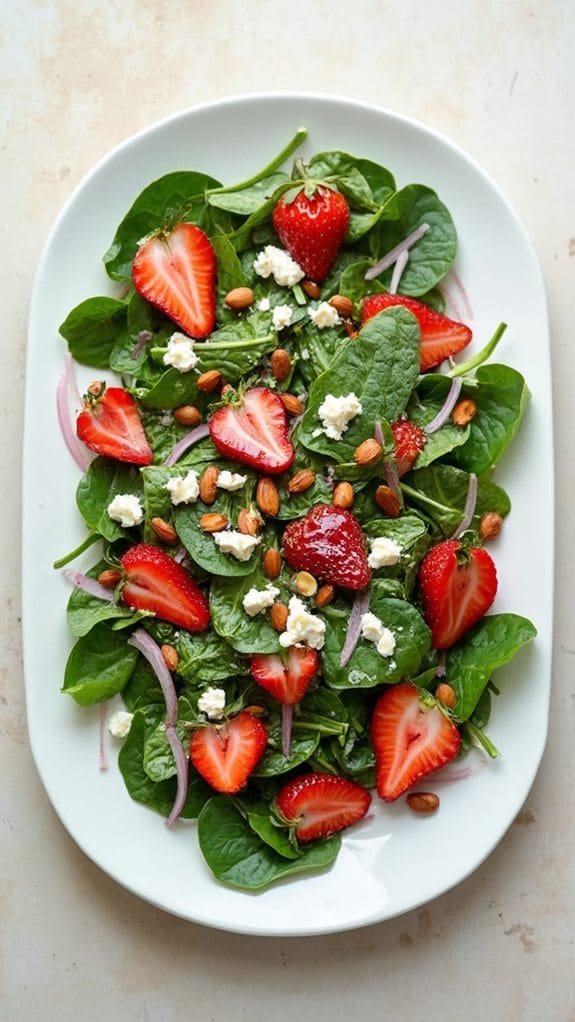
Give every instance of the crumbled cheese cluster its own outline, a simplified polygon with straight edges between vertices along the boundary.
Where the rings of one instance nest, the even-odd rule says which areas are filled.
[[[144,518],[144,513],[139,500],[134,494],[117,494],[110,503],[107,508],[107,512],[110,518],[118,523],[124,528],[132,527],[141,524]]]
[[[256,274],[265,279],[272,276],[279,286],[291,287],[303,279],[305,273],[286,251],[271,245],[266,245],[258,255],[253,264]]]
[[[309,308],[309,317],[318,330],[337,326],[342,322],[337,311],[329,302],[323,301],[315,308]]]
[[[199,495],[199,481],[198,474],[195,470],[191,470],[184,476],[176,476],[168,480],[166,484],[166,488],[170,494],[172,504],[176,505],[192,503],[196,501]]]
[[[340,440],[347,429],[351,420],[362,413],[362,406],[355,393],[351,393],[337,397],[332,394],[328,394],[318,409],[318,414],[324,428],[317,433],[324,432],[329,439]]]
[[[198,358],[194,350],[194,341],[189,338],[180,332],[176,332],[172,334],[167,343],[167,350],[163,357],[163,365],[172,366],[182,373],[188,372],[194,369],[198,363]]]
[[[291,325],[293,317],[293,308],[289,305],[285,304],[275,306],[272,315],[272,320],[274,328],[279,331]]]
[[[248,561],[256,547],[262,542],[262,536],[256,537],[244,534],[238,531],[230,530],[213,534],[214,541],[223,553],[228,553],[234,556],[238,561]]]
[[[250,617],[254,617],[273,605],[277,596],[280,594],[280,590],[269,582],[263,590],[259,590],[253,586],[245,595],[242,602],[245,611]]]
[[[279,641],[281,646],[285,648],[295,645],[306,645],[315,649],[322,649],[325,641],[325,623],[319,618],[308,612],[303,602],[298,597],[294,596],[290,599],[288,607],[289,611],[285,631],[280,634]]]
[[[247,481],[248,476],[244,476],[238,473],[233,473],[227,470],[224,470],[218,473],[217,486],[221,489],[231,492],[235,492],[243,487]]]
[[[377,652],[383,657],[390,657],[394,653],[396,645],[396,641],[393,634],[374,613],[368,612],[362,616],[361,623],[361,633],[363,638],[376,644]]]
[[[123,710],[119,710],[113,713],[108,723],[108,730],[112,737],[120,740],[126,737],[130,731],[133,717],[132,713]]]
[[[199,712],[204,713],[211,720],[221,720],[224,715],[224,711],[226,703],[226,694],[224,689],[209,687],[203,692],[199,698],[197,706]]]
[[[377,537],[371,541],[371,551],[368,557],[368,563],[371,568],[376,570],[382,567],[394,566],[401,559],[401,547],[392,539],[385,537]]]

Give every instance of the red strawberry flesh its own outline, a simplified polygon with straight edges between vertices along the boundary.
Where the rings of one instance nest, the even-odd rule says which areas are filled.
[[[218,451],[223,455],[266,473],[277,474],[286,471],[294,461],[294,450],[289,437],[286,413],[279,396],[266,388],[253,388],[246,391],[238,403],[227,404],[215,411],[209,422],[210,436]]]
[[[472,330],[463,323],[452,320],[414,299],[401,295],[384,293],[368,297],[364,300],[362,310],[362,322],[366,322],[378,313],[387,308],[400,305],[408,309],[417,318],[420,328],[420,370],[424,372],[439,365],[446,359],[457,353],[467,346],[472,338]]]
[[[372,739],[376,758],[376,779],[378,796],[386,801],[393,801],[418,782],[453,759],[459,751],[461,740],[457,728],[453,722],[439,707],[430,696],[407,682],[389,687],[376,703],[371,722]]]
[[[275,801],[276,807],[283,819],[294,827],[298,840],[304,842],[327,837],[361,820],[367,812],[371,802],[371,795],[365,788],[347,779],[331,774],[316,772],[303,775],[287,783],[278,793]]]
[[[283,547],[285,559],[296,570],[305,570],[325,582],[355,590],[363,589],[369,584],[371,576],[362,529],[357,519],[347,510],[331,505],[316,505],[302,518],[290,523],[285,530],[283,537]]]
[[[319,669],[319,657],[314,649],[294,646],[289,649],[283,657],[277,654],[265,654],[252,656],[250,663],[250,671],[255,681],[283,704],[293,705],[301,701],[307,690],[311,680]]]
[[[267,731],[263,724],[247,711],[243,711],[222,724],[216,724],[198,728],[192,736],[190,743],[190,759],[195,768],[211,787],[220,792],[230,794],[236,793],[242,789],[262,756],[267,743]]]
[[[422,562],[419,574],[419,582],[423,606],[423,615],[432,632],[432,644],[437,649],[447,649],[462,638],[471,627],[476,624],[492,605],[497,591],[497,576],[495,564],[487,551],[482,548],[471,548],[464,550],[459,540],[446,540],[431,549]]]
[[[419,454],[423,450],[426,440],[425,432],[414,423],[407,420],[398,420],[390,424],[395,443],[397,470],[400,477],[410,471]]]
[[[131,547],[120,561],[126,578],[121,595],[123,602],[130,607],[154,612],[157,617],[192,632],[202,632],[208,627],[210,619],[209,609],[206,597],[186,570],[158,547],[142,543]]]
[[[273,225],[282,243],[292,257],[313,281],[323,281],[328,274],[342,246],[350,222],[350,213],[347,201],[341,193],[320,184],[309,197],[303,188],[293,199],[280,198],[272,214]]]
[[[132,277],[135,288],[150,303],[161,310],[190,336],[197,339],[205,338],[215,327],[216,294],[215,290],[216,262],[214,250],[209,239],[195,224],[181,222],[168,232],[160,232],[146,240],[139,247],[133,262]]]
[[[77,417],[76,430],[78,438],[98,454],[121,461],[137,465],[150,465],[153,459],[153,454],[143,428],[135,400],[125,389],[116,387],[106,387],[102,384],[102,396],[87,395],[83,409]]]

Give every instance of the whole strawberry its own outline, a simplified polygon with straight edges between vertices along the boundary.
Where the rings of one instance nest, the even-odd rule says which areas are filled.
[[[360,524],[350,511],[332,505],[316,505],[302,518],[290,523],[285,530],[283,537],[283,550],[286,561],[296,570],[306,570],[324,582],[356,590],[364,589],[370,582],[371,574],[367,559],[365,542]]]
[[[308,182],[294,197],[291,192],[279,199],[272,213],[273,225],[282,243],[292,257],[312,280],[320,282],[326,278],[337,257],[344,240],[350,222],[350,210],[344,195],[325,185]]]
[[[447,649],[459,640],[483,616],[493,603],[497,590],[497,577],[495,565],[490,555],[482,548],[466,547],[458,540],[446,540],[434,546],[425,557],[419,570],[419,583],[423,607],[423,615],[432,632],[432,642],[435,649]]]

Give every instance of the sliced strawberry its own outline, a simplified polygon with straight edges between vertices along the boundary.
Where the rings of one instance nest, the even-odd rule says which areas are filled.
[[[364,300],[362,308],[362,319],[364,323],[381,311],[390,307],[400,305],[408,309],[417,318],[420,328],[420,368],[422,372],[440,365],[443,361],[465,348],[472,340],[472,330],[464,324],[453,320],[433,310],[420,301],[400,295],[384,293],[368,297]]]
[[[388,688],[376,703],[371,722],[372,739],[376,760],[376,778],[378,795],[386,801],[393,801],[413,785],[454,758],[460,749],[461,739],[457,728],[451,719],[441,710],[432,696],[409,683],[402,683]]]
[[[121,560],[125,575],[125,582],[121,594],[122,601],[132,608],[154,612],[161,619],[192,632],[203,632],[209,625],[210,617],[208,604],[204,594],[184,568],[156,546],[142,543],[131,547]]]
[[[103,381],[93,383],[84,397],[84,406],[77,418],[76,429],[78,438],[98,454],[137,465],[149,465],[153,459],[153,454],[144,431],[135,400],[124,388],[107,387]]]
[[[283,197],[278,200],[272,215],[273,225],[282,243],[292,257],[313,281],[323,281],[328,274],[342,246],[350,222],[350,210],[346,199],[342,194],[324,185],[317,185],[309,195],[310,188],[302,188],[295,197]]]
[[[290,440],[285,409],[278,395],[266,388],[253,388],[248,390],[234,402],[229,403],[216,410],[209,421],[210,437],[221,454],[270,474],[282,473],[290,467],[294,459],[294,450]]]
[[[315,772],[300,776],[284,785],[276,796],[275,805],[282,819],[293,827],[299,841],[304,842],[327,837],[361,820],[366,814],[371,802],[370,792],[353,781],[331,774]]]
[[[196,225],[189,223],[179,223],[170,232],[161,231],[141,243],[133,262],[132,277],[135,288],[144,298],[164,313],[193,338],[205,338],[215,327],[216,294],[215,290],[216,262],[214,250],[209,239]]]
[[[419,454],[425,446],[426,438],[425,432],[414,423],[406,419],[393,422],[391,426],[395,444],[398,475],[401,476],[410,471]]]
[[[349,511],[333,505],[316,505],[302,518],[290,523],[284,531],[283,546],[285,560],[296,570],[305,570],[325,582],[357,590],[365,588],[371,579],[371,573],[368,565],[365,542],[359,521]]]
[[[459,540],[446,540],[433,547],[424,558],[419,571],[419,581],[424,617],[432,632],[432,644],[437,649],[445,649],[453,645],[483,616],[493,603],[497,590],[497,577],[495,563],[484,548],[464,548]]]
[[[263,724],[247,711],[243,711],[238,715],[229,719],[225,723],[210,725],[199,728],[193,733],[190,743],[190,759],[195,768],[211,787],[220,792],[231,794],[237,793],[244,786],[264,752],[267,742],[267,731]]]
[[[305,694],[311,680],[319,669],[319,658],[317,652],[311,648],[292,646],[283,655],[273,654],[253,655],[250,662],[250,670],[254,680],[282,704],[293,705],[301,701]]]

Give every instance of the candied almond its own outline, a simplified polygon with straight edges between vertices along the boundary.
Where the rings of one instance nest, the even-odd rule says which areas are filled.
[[[102,571],[98,576],[98,582],[105,588],[113,589],[118,585],[122,578],[121,572],[115,569],[110,568]]]
[[[454,406],[451,416],[453,423],[458,426],[463,427],[469,423],[475,415],[477,411],[477,406],[475,401],[471,398],[463,398]]]
[[[301,284],[302,289],[308,298],[315,300],[319,299],[321,293],[321,289],[319,285],[314,281],[306,279]]]
[[[163,644],[161,647],[162,656],[167,667],[170,672],[174,672],[177,668],[179,663],[179,655],[175,647],[169,644]]]
[[[250,306],[254,300],[254,293],[251,288],[242,286],[231,289],[224,298],[224,302],[231,310],[241,310]]]
[[[157,538],[164,543],[172,543],[176,541],[178,537],[176,531],[172,525],[159,517],[153,517],[151,520],[151,526]]]
[[[395,518],[399,517],[401,508],[400,502],[398,497],[391,487],[385,485],[381,485],[377,487],[374,495],[376,503],[390,518]]]
[[[205,393],[210,393],[216,390],[220,386],[222,379],[220,371],[215,369],[210,369],[200,375],[195,382],[198,390]]]
[[[457,700],[457,695],[452,686],[445,682],[441,682],[437,687],[434,694],[438,702],[450,709],[456,708]]]
[[[279,382],[285,381],[290,374],[292,366],[292,360],[288,351],[281,348],[276,348],[272,354],[270,361],[272,374],[275,380]]]
[[[321,609],[331,603],[335,595],[335,587],[330,584],[324,584],[319,589],[315,598],[315,603],[317,607]]]
[[[407,803],[412,811],[422,814],[434,812],[439,806],[440,802],[439,798],[435,793],[429,792],[414,792],[407,795]]]
[[[333,490],[332,501],[335,506],[345,509],[349,509],[353,505],[354,497],[354,490],[349,482],[344,481],[338,483]]]
[[[272,626],[276,631],[281,632],[285,630],[289,613],[287,605],[277,602],[272,605],[270,612],[270,621]]]
[[[219,474],[219,468],[215,465],[209,465],[202,474],[199,484],[199,495],[202,502],[207,505],[213,504],[217,496],[217,482]]]
[[[193,428],[200,424],[202,420],[201,412],[194,405],[184,405],[173,410],[173,417],[178,424],[186,427]]]
[[[345,296],[338,294],[333,296],[329,299],[329,303],[343,319],[347,319],[353,316],[354,310],[354,304],[352,300]]]
[[[314,596],[317,592],[318,588],[318,583],[312,574],[304,570],[296,573],[293,580],[295,588],[300,594],[306,597]]]
[[[502,516],[496,512],[487,512],[482,515],[479,524],[479,533],[482,539],[486,541],[494,539],[498,536],[501,530],[503,522]]]
[[[293,495],[307,491],[312,486],[315,481],[316,476],[314,470],[307,468],[299,471],[289,480],[286,487],[288,492]]]
[[[277,549],[273,548],[268,548],[264,553],[262,561],[264,572],[269,579],[274,580],[279,577],[281,571],[282,563],[281,555]]]
[[[258,507],[264,514],[274,517],[278,514],[280,503],[279,492],[277,487],[271,478],[263,476],[258,481],[256,489],[256,502]]]
[[[286,411],[290,415],[297,416],[303,414],[305,408],[301,400],[294,395],[289,393],[281,393],[279,396]]]
[[[364,441],[358,446],[354,452],[354,460],[359,465],[374,465],[379,461],[383,453],[383,447],[374,439],[371,438]]]
[[[213,513],[206,513],[200,516],[199,524],[202,531],[212,533],[219,532],[226,528],[229,522],[229,521],[226,515],[212,512]]]

